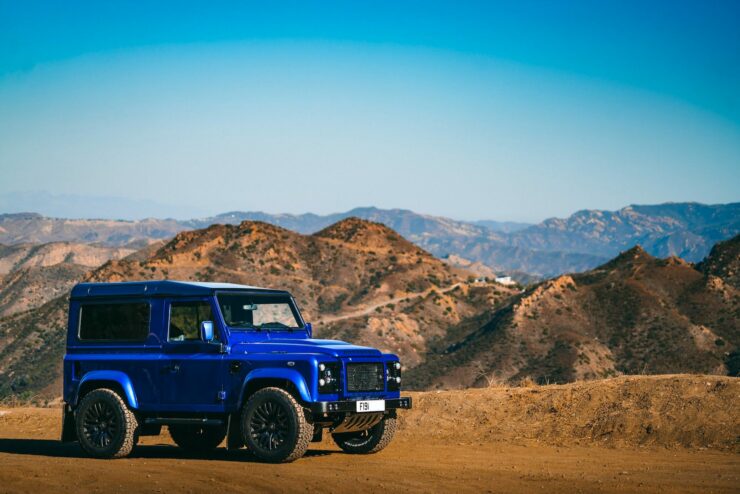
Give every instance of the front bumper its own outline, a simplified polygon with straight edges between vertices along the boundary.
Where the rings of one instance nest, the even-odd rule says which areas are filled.
[[[319,402],[311,403],[309,407],[313,413],[330,413],[353,412],[357,412],[357,401],[349,400],[344,401],[324,402]],[[400,398],[383,400],[385,403],[385,410],[406,409],[412,409],[412,399],[409,397],[402,397]]]

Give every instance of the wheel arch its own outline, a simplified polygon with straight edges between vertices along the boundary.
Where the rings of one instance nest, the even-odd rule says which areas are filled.
[[[309,390],[304,378],[299,372],[291,369],[255,369],[247,375],[242,386],[238,404],[240,408],[248,399],[252,394],[261,389],[268,387],[275,387],[284,389],[290,393],[298,402],[307,403],[312,402]]]
[[[120,395],[131,409],[136,410],[138,407],[138,402],[132,382],[128,375],[120,371],[98,370],[100,371],[91,371],[85,374],[80,381],[76,395],[76,399],[74,405],[78,405],[82,397],[94,389],[105,388],[111,389]]]

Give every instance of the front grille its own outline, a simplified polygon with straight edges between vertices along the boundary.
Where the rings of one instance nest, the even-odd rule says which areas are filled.
[[[347,366],[347,391],[352,392],[384,391],[384,386],[383,363],[349,363]]]

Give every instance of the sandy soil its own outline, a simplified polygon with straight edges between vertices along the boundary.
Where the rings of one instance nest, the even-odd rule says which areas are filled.
[[[663,378],[624,378],[593,383],[525,389],[508,388],[437,393],[413,393],[417,408],[405,414],[400,432],[389,448],[373,456],[345,455],[328,440],[313,444],[307,455],[295,463],[284,465],[258,464],[246,450],[229,452],[222,448],[210,455],[194,457],[183,454],[164,432],[161,436],[143,438],[132,457],[120,460],[95,460],[84,457],[77,444],[59,443],[61,409],[18,408],[0,409],[0,492],[108,492],[407,492],[739,492],[740,466],[737,399],[740,381],[706,376],[670,376]],[[700,414],[689,405],[694,401],[705,404]],[[649,405],[641,389],[652,389]],[[678,407],[687,415],[685,422],[672,407]],[[646,422],[655,432],[645,432]],[[613,403],[605,412],[603,402]]]

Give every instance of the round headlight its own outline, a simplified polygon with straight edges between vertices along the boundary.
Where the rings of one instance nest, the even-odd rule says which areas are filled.
[[[396,382],[400,384],[401,380],[401,377],[397,377],[396,380]]]
[[[323,387],[324,385],[325,387],[326,381],[324,379],[319,379],[319,385]]]
[[[321,363],[319,365],[319,369],[320,371],[324,371],[326,368],[325,364]]]

